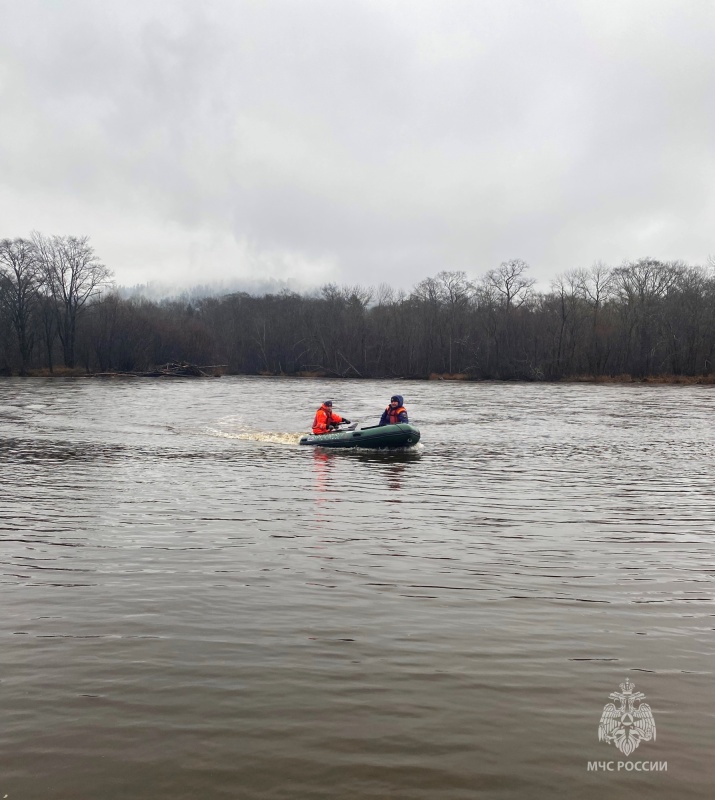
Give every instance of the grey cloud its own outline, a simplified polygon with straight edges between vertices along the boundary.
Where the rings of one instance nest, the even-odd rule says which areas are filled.
[[[645,255],[702,262],[712,250],[715,68],[712,50],[715,16],[710,3],[648,0],[601,3],[571,0],[560,2],[344,2],[128,2],[121,6],[76,0],[54,3],[31,1],[3,4],[0,77],[4,119],[0,140],[1,198],[32,198],[0,213],[17,227],[1,235],[21,235],[38,226],[38,220],[13,208],[36,208],[41,219],[66,223],[66,198],[72,197],[74,233],[87,233],[121,280],[125,263],[142,264],[142,253],[115,242],[120,233],[142,226],[146,280],[171,278],[172,265],[183,259],[203,271],[202,252],[217,277],[261,269],[308,280],[329,275],[337,281],[407,284],[443,269],[466,269],[478,275],[509,257],[524,257],[540,280],[599,259],[614,262]],[[233,239],[237,248],[213,250],[207,245],[191,247],[192,236],[199,242]]]

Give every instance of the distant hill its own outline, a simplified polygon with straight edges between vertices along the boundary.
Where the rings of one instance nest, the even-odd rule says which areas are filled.
[[[291,282],[273,279],[259,280],[242,280],[224,280],[189,286],[172,284],[158,281],[151,281],[144,284],[136,284],[132,286],[117,286],[117,292],[122,299],[143,298],[153,301],[170,300],[193,301],[208,297],[218,297],[239,292],[243,292],[258,297],[270,294],[278,294],[284,291],[304,291],[305,287],[295,285]]]

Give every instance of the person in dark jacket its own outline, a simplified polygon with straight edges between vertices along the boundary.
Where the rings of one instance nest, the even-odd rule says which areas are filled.
[[[381,426],[391,424],[404,423],[408,423],[409,421],[407,412],[403,405],[403,396],[399,395],[393,395],[388,406],[382,414],[379,424]]]
[[[333,404],[332,400],[325,400],[317,411],[313,422],[312,431],[315,435],[328,433],[342,423],[350,424],[350,420],[333,413],[332,408]]]

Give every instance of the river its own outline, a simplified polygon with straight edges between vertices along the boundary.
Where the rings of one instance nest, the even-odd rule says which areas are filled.
[[[377,800],[406,799],[711,798],[715,779],[714,594],[715,556],[715,395],[712,387],[355,381],[225,377],[211,380],[4,379],[0,383],[0,792],[10,800],[233,798]],[[396,453],[316,450],[296,444],[321,401],[331,397],[339,414],[372,425],[394,392],[403,393],[410,418],[423,434],[417,449]],[[628,677],[650,706],[657,733],[628,756],[597,736],[603,708]]]

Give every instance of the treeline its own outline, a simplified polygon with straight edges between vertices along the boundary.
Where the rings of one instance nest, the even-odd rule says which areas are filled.
[[[711,374],[715,336],[715,277],[709,268],[643,259],[612,268],[602,264],[566,272],[545,292],[536,291],[525,262],[513,259],[473,281],[464,272],[441,272],[403,293],[383,284],[376,289],[327,285],[311,296],[287,292],[259,297],[241,293],[186,302],[120,298],[110,285],[111,271],[100,262],[86,238],[35,235],[31,238],[0,241],[0,372],[20,374],[63,367],[91,372],[143,371],[162,363],[184,361],[199,365],[225,364],[229,374],[314,374],[348,377],[426,377],[432,374],[459,374],[478,379],[552,380],[580,376],[703,376]]]

